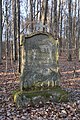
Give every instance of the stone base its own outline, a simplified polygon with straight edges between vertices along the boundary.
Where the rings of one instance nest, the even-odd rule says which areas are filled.
[[[17,92],[14,96],[14,101],[18,107],[22,107],[30,105],[28,104],[35,105],[39,105],[40,103],[44,104],[48,101],[55,102],[67,102],[68,100],[68,94],[69,96],[68,92],[67,92],[63,90],[58,86],[55,87],[51,89],[36,91],[21,91]]]

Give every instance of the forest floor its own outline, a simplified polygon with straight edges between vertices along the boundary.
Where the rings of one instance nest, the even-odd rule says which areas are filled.
[[[12,92],[17,89],[19,89],[19,75],[16,71],[17,65],[17,63],[13,63],[13,65],[10,60],[8,60],[7,69],[6,68],[6,61],[4,58],[2,66],[1,64],[0,67],[0,120],[80,120],[80,63],[77,59],[73,59],[71,62],[67,61],[67,58],[65,53],[64,53],[60,56],[59,61],[59,63],[61,79],[61,87],[69,91],[71,95],[69,102],[65,103],[53,103],[49,102],[44,104],[46,105],[34,107],[29,105],[29,106],[22,109],[21,108],[17,108],[13,101],[13,99]],[[77,69],[75,70],[74,71],[74,66]],[[71,100],[75,99],[74,100],[74,101]]]

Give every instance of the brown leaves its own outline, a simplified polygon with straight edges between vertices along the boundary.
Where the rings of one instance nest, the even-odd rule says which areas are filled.
[[[14,71],[16,71],[16,68],[17,66],[12,67],[9,63],[8,66],[10,72],[5,73],[5,69],[4,64],[2,65],[0,65],[0,98],[0,119],[2,120],[6,119],[7,120],[40,120],[49,120],[68,119],[79,120],[80,116],[80,91],[79,93],[80,87],[80,70],[79,62],[76,62],[76,72],[78,73],[78,77],[75,77],[74,79],[73,73],[73,69],[74,61],[73,61],[69,63],[66,59],[67,58],[60,58],[59,64],[60,66],[61,80],[61,84],[63,88],[70,88],[74,90],[71,92],[71,96],[72,100],[74,97],[75,102],[71,102],[69,99],[70,102],[66,103],[54,103],[47,101],[44,106],[44,103],[43,105],[34,107],[30,105],[27,106],[27,109],[26,107],[22,109],[17,108],[13,101],[12,92],[14,90],[18,88],[19,90],[19,85],[18,74],[13,72],[11,72],[14,67]],[[1,70],[2,68],[2,72]],[[77,90],[78,88],[78,92]]]

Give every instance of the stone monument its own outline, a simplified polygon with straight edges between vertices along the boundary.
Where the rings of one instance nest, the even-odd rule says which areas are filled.
[[[28,36],[23,36],[21,42],[21,77],[20,75],[21,83],[21,90],[27,90],[34,87],[35,89],[35,85],[37,87],[45,87],[43,86],[47,87],[52,86],[52,87],[57,85],[59,84],[59,80],[58,65],[58,40],[55,40],[52,35],[48,34],[49,33],[45,33],[37,32],[39,33],[32,34]]]
[[[61,101],[66,101],[68,97],[67,98],[67,93],[64,91],[62,89],[59,85],[59,81],[60,79],[58,71],[58,40],[55,40],[53,36],[51,34],[38,32],[39,33],[32,34],[28,36],[24,36],[23,34],[21,41],[20,40],[21,48],[21,68],[20,81],[21,90],[17,92],[16,93],[14,96],[14,101],[17,105],[19,107],[25,106],[31,104],[38,105],[42,103],[44,103],[45,104],[48,99],[49,102],[49,100],[53,102],[56,101],[60,102]]]

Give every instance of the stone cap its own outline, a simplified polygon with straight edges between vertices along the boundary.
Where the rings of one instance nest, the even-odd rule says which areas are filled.
[[[45,35],[49,37],[49,39],[52,39],[51,41],[53,44],[57,43],[55,44],[60,44],[58,43],[58,39],[56,40],[55,40],[53,35],[53,34],[46,32],[34,32],[28,35],[22,34],[20,36],[20,46],[22,46],[25,40],[25,38],[29,38],[34,36],[42,34],[43,35]],[[53,41],[53,38],[54,40],[56,41]]]

